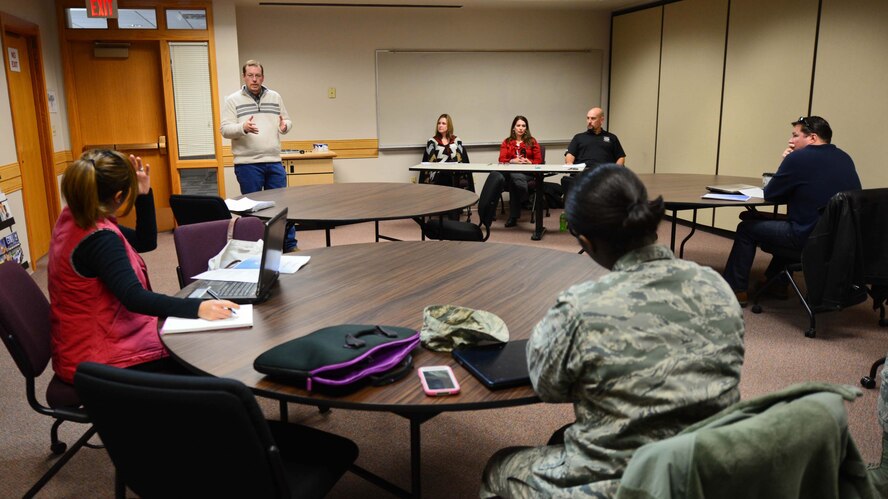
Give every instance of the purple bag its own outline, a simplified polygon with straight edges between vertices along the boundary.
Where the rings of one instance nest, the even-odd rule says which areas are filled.
[[[278,379],[303,385],[309,391],[327,388],[335,391],[357,388],[372,380],[377,385],[393,381],[408,373],[412,367],[412,358],[409,354],[420,344],[419,331],[402,327],[352,324],[327,327],[269,349],[254,360],[254,368],[259,372]]]

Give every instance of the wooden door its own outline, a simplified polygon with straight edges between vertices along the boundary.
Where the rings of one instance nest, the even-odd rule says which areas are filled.
[[[79,149],[113,146],[124,154],[141,156],[144,162],[149,164],[159,230],[171,230],[174,226],[174,219],[169,204],[171,189],[170,165],[165,148],[166,127],[162,64],[160,58],[160,44],[156,41],[134,41],[129,44],[128,55],[124,58],[95,58],[93,42],[70,42],[71,65],[77,106],[76,125],[79,129]],[[134,226],[134,212],[120,220],[123,225]]]
[[[37,112],[35,104],[45,97],[35,92],[35,67],[32,57],[39,55],[32,50],[31,44],[26,36],[6,30],[4,39],[9,49],[17,51],[20,71],[7,70],[12,115],[13,119],[17,157],[21,168],[23,197],[31,262],[35,264],[38,259],[47,254],[51,237],[51,229],[57,215],[54,209],[55,185],[54,179],[45,170],[52,171],[52,162],[43,158]],[[47,179],[52,182],[49,191]]]

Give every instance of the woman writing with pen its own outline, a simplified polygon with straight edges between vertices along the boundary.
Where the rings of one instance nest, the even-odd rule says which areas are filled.
[[[53,230],[48,262],[48,280],[51,308],[53,369],[62,380],[71,383],[78,363],[92,361],[115,366],[157,371],[174,371],[181,370],[169,357],[159,338],[158,317],[171,316],[212,320],[228,318],[239,305],[229,301],[176,298],[152,292],[144,262],[137,252],[155,250],[157,233],[153,197],[150,189],[149,166],[133,155],[128,158],[114,150],[94,150],[86,152],[66,169],[60,188],[67,205],[62,211]],[[114,214],[120,210],[126,215],[135,206],[136,212],[136,230],[117,225]]]

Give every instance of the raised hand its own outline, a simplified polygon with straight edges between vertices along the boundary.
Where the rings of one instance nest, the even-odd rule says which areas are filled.
[[[138,195],[147,194],[149,191],[151,186],[149,172],[150,174],[150,165],[146,163],[143,164],[141,157],[130,155],[129,158],[132,165],[136,173],[138,184]]]

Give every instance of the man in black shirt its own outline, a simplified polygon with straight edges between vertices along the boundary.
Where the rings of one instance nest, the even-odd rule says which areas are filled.
[[[587,168],[593,168],[599,165],[612,163],[624,165],[626,155],[616,135],[603,130],[604,113],[601,108],[596,107],[589,110],[586,117],[587,121],[587,130],[574,136],[565,155],[565,164],[585,163]],[[562,177],[561,183],[566,196],[575,179],[575,175]]]

